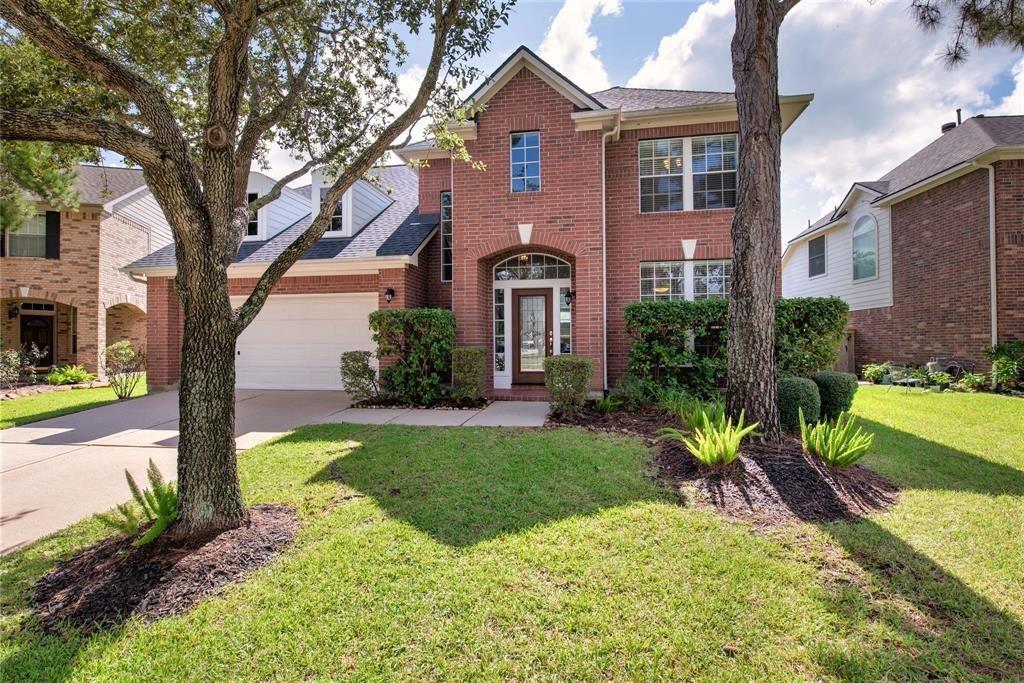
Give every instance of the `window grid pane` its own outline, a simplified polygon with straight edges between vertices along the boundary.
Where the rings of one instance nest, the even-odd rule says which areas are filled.
[[[569,264],[556,257],[540,254],[524,254],[505,260],[494,267],[494,281],[522,280],[570,279],[571,271]]]
[[[663,261],[661,262],[645,262],[640,264],[640,301],[662,301],[681,300],[685,298],[685,280],[684,261]]]
[[[644,140],[639,143],[640,207],[641,213],[684,210],[683,188],[684,172],[683,137],[657,140]]]
[[[247,236],[259,236],[258,216],[258,212],[257,215],[252,216],[249,221],[247,227]],[[247,193],[247,204],[250,204],[258,198],[258,193]]]
[[[571,315],[571,306],[566,302],[566,297],[570,290],[568,287],[560,288],[559,303],[560,336],[559,351],[560,354],[571,354],[571,349],[572,324]]]
[[[510,162],[511,192],[516,193],[540,191],[541,187],[540,154],[540,136],[539,131],[528,131],[530,132],[511,133],[510,138]]]
[[[14,257],[46,257],[46,219],[45,214],[37,214],[29,219],[26,223],[15,229],[7,229],[7,255]]]
[[[494,296],[494,368],[495,372],[504,372],[505,368],[505,341],[504,318],[504,290],[500,289],[494,289]]]
[[[332,214],[327,230],[327,232],[341,231],[343,228],[343,216],[342,203],[340,200],[336,205]],[[320,188],[320,198],[321,204],[323,204],[329,191],[329,188]]]
[[[693,190],[694,209],[734,208],[736,203],[737,136],[733,134],[696,137],[692,140]]]
[[[823,275],[826,271],[826,247],[825,236],[808,241],[808,271],[809,277],[813,277]]]
[[[453,276],[453,230],[452,197],[451,191],[443,191],[440,198],[441,214],[441,281],[450,282]]]
[[[732,263],[728,260],[712,261],[694,262],[694,299],[724,299],[729,297],[732,268]]]
[[[854,229],[852,241],[853,257],[853,280],[857,280],[874,278],[877,273],[877,228],[874,219],[868,215],[858,221]]]

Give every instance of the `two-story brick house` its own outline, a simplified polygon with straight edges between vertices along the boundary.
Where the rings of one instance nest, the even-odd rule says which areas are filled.
[[[47,353],[40,363],[41,367],[78,363],[95,373],[103,347],[125,337],[139,347],[146,347],[146,281],[123,272],[121,267],[171,242],[170,229],[138,169],[80,165],[74,185],[79,195],[79,207],[57,211],[41,202],[37,204],[38,213],[26,225],[3,230],[0,239],[0,307],[3,317],[0,333],[5,348],[16,348],[34,343]]]
[[[343,198],[338,234],[325,236],[280,282],[263,312],[239,340],[239,386],[338,388],[337,355],[348,348],[371,348],[365,318],[370,309],[400,306],[437,306],[454,310],[458,344],[489,348],[487,389],[495,397],[537,395],[531,387],[543,382],[543,358],[569,352],[594,359],[593,390],[605,389],[625,373],[629,346],[622,311],[633,300],[726,297],[731,269],[730,227],[736,198],[737,114],[732,93],[613,88],[597,93],[585,92],[525,48],[518,49],[470,97],[483,110],[459,130],[471,155],[486,171],[452,160],[429,140],[405,146],[398,154],[418,167],[387,167],[379,171],[380,187],[390,202],[362,226],[349,213],[368,215],[357,196]],[[169,280],[174,271],[172,247],[132,265],[132,270],[149,276],[151,308],[149,335],[168,339],[166,347],[151,347],[150,382],[172,384],[176,381],[181,319]],[[276,237],[243,250],[229,272],[231,292],[244,296],[268,261],[309,221],[308,216]],[[812,95],[780,98],[784,130],[806,109]],[[319,178],[314,176],[310,203],[317,199]]]

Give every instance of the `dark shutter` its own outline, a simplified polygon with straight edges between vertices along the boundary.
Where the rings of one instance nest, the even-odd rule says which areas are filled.
[[[60,259],[60,212],[48,211],[46,214],[46,242],[45,257],[49,259]]]
[[[7,228],[3,227],[0,230],[0,257],[6,257],[6,246]]]

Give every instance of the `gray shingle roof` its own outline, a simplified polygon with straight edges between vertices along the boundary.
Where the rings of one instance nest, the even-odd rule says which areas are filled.
[[[636,111],[735,102],[735,93],[723,92],[676,90],[616,87],[590,94],[608,108],[620,108],[624,111]]]
[[[104,204],[124,195],[145,185],[145,180],[141,169],[80,164],[77,168],[77,176],[73,184],[79,195],[79,203],[84,204]]]
[[[329,260],[360,257],[412,255],[418,249],[438,224],[440,217],[435,214],[420,215],[418,211],[418,178],[415,171],[406,166],[390,166],[372,170],[371,174],[379,177],[381,189],[388,193],[394,201],[353,237],[346,238],[326,237],[318,240],[299,260]],[[311,224],[311,213],[268,240],[256,242],[243,242],[235,259],[236,264],[266,263],[273,260]],[[175,263],[174,245],[171,244],[127,266],[125,270],[139,270],[158,267],[173,267]]]
[[[309,184],[296,188],[292,188],[292,189],[308,199],[311,199],[311,191],[312,187],[311,184]]]

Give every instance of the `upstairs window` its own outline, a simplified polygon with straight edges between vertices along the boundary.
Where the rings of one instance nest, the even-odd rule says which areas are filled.
[[[808,277],[814,277],[826,274],[826,236],[823,235],[808,242]]]
[[[540,153],[540,131],[512,133],[510,139],[511,192],[518,193],[541,191]]]
[[[342,201],[340,201],[335,205],[326,233],[343,231],[343,216]],[[330,188],[320,188],[320,201],[322,205],[325,201]]]
[[[452,281],[453,269],[452,191],[442,191],[440,197],[441,218],[440,223],[441,245],[441,282],[448,282]]]
[[[877,276],[877,224],[873,216],[864,216],[855,223],[852,237],[853,281],[872,279]]]
[[[738,152],[737,134],[723,134],[693,137],[682,137],[639,141],[638,149],[640,209],[641,213],[730,208],[736,206],[736,184]]]
[[[255,214],[251,215],[247,227],[246,237],[259,237],[259,231],[258,210]],[[247,203],[250,204],[258,199],[258,193],[247,193]]]
[[[14,228],[5,229],[6,243],[5,255],[16,257],[36,257],[41,258],[46,256],[46,215],[38,214],[28,219],[24,224]]]

